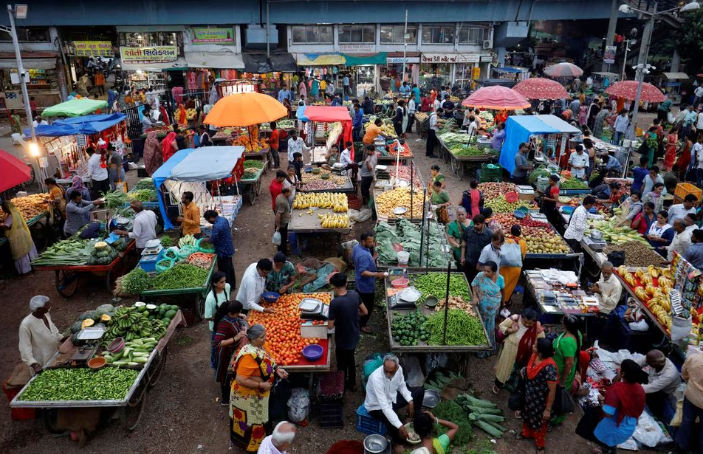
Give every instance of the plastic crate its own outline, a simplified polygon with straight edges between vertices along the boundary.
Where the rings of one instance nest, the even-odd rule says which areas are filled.
[[[356,427],[357,431],[364,433],[368,435],[374,434],[385,435],[387,431],[385,424],[381,421],[374,418],[369,415],[363,404],[357,409],[357,422]]]
[[[690,183],[678,183],[675,189],[674,195],[678,198],[682,200],[689,194],[694,194],[699,202],[703,194],[703,190]]]
[[[343,402],[341,399],[333,400],[328,400],[321,400],[318,407],[319,423],[321,427],[344,427],[343,412]]]

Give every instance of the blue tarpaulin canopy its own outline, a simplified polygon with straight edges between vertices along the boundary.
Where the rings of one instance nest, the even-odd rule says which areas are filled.
[[[230,177],[237,162],[242,156],[245,150],[243,146],[211,146],[194,149],[185,149],[177,152],[152,174],[152,178],[159,197],[159,205],[164,222],[164,228],[174,228],[167,215],[162,193],[160,189],[162,184],[167,180],[190,182],[202,182],[222,179]]]
[[[512,174],[515,167],[515,155],[517,154],[520,143],[528,141],[531,135],[546,134],[577,134],[581,132],[579,129],[553,115],[522,115],[508,117],[505,127],[506,137],[502,147],[499,162],[501,166]]]
[[[90,135],[103,131],[126,119],[126,115],[119,113],[113,114],[98,114],[81,116],[58,120],[49,125],[39,125],[35,130],[37,136],[47,136],[54,137],[72,135]],[[28,136],[31,134],[29,129],[25,129],[24,133]]]

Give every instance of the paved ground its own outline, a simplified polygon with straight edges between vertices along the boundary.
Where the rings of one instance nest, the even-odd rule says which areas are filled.
[[[138,429],[132,433],[125,432],[116,421],[98,431],[83,452],[105,454],[138,453],[226,453],[239,451],[229,445],[227,410],[216,402],[219,389],[208,366],[209,354],[209,333],[204,322],[193,326],[179,330],[170,344],[168,362],[160,382],[148,393],[148,404]],[[0,281],[0,292],[2,303],[0,341],[0,378],[6,378],[19,358],[17,350],[17,327],[27,312],[28,299],[35,294],[48,294],[53,300],[52,318],[60,329],[67,327],[78,313],[111,300],[99,282],[83,285],[72,299],[64,299],[56,293],[52,273],[36,272],[26,277],[10,277]],[[237,219],[235,267],[239,277],[248,264],[271,253],[270,234],[274,225],[266,189],[273,173],[269,172],[264,178],[261,197],[254,206],[245,206]],[[0,452],[44,454],[77,451],[77,445],[66,437],[49,435],[38,421],[10,421],[8,407],[4,403],[0,405]],[[345,396],[345,427],[340,429],[321,429],[314,418],[308,427],[301,428],[292,453],[324,453],[337,440],[364,438],[355,429],[355,410],[363,400],[363,394],[358,392]],[[482,360],[467,357],[467,380],[481,396],[505,406],[507,393],[494,398],[489,391],[493,381],[492,366],[496,358]],[[573,432],[578,416],[572,415],[565,424],[548,435],[547,452],[589,453],[591,448]],[[476,431],[477,437],[470,452],[526,453],[535,451],[531,443],[514,440],[511,433],[494,444],[486,439],[481,431]],[[371,352],[387,350],[386,321],[378,307],[371,321],[377,335],[363,337],[357,352],[358,364]],[[453,202],[457,202],[468,183],[453,176],[443,163],[439,163],[447,179],[447,187]],[[424,177],[428,175],[430,165],[439,161],[424,158],[424,143],[411,136],[410,143],[417,157],[416,162]],[[509,416],[505,425],[517,431],[521,422]],[[354,235],[371,227],[373,223],[355,226]],[[320,258],[331,255],[328,251],[322,250],[316,255]]]

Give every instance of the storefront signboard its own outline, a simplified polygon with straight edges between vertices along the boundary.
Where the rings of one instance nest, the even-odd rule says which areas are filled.
[[[176,61],[178,57],[178,46],[150,46],[148,47],[120,47],[121,58],[123,63],[157,62],[169,62]]]
[[[603,58],[603,62],[606,64],[614,64],[616,55],[617,47],[615,46],[605,46],[605,49]]]
[[[420,61],[420,57],[387,57],[387,64],[398,64],[407,63],[405,64],[412,63],[419,63]]]
[[[211,44],[234,45],[234,35],[233,28],[192,28],[193,33],[192,44],[200,45],[207,44]]]
[[[99,56],[106,57],[113,57],[114,55],[112,43],[109,41],[73,41],[73,55],[81,57],[95,57]]]
[[[459,63],[478,63],[480,58],[480,54],[451,54],[423,53],[421,56],[421,63],[433,63],[437,64],[446,63],[450,64]]]
[[[339,44],[339,50],[342,52],[354,53],[373,52],[375,46],[372,44]]]

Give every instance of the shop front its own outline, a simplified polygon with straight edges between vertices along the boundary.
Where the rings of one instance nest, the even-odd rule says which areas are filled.
[[[65,42],[64,49],[69,62],[67,78],[78,93],[84,96],[90,96],[94,95],[105,96],[109,87],[115,87],[121,89],[121,80],[118,76],[119,71],[115,66],[115,55],[116,47],[113,43],[113,38],[106,34],[98,39],[92,40],[70,40],[70,36],[79,35],[69,30],[67,34],[68,38]]]
[[[491,56],[483,56],[477,53],[422,53],[420,60],[420,85],[424,90],[435,89],[447,85],[464,89],[469,88],[472,80],[478,80],[480,73],[480,65],[483,60]]]
[[[372,94],[388,91],[388,88],[384,88],[381,79],[381,66],[385,65],[387,61],[387,52],[380,52],[378,53],[347,53],[343,54],[347,67],[351,74],[356,90],[356,96],[360,98]]]
[[[324,53],[320,54],[314,53],[298,53],[296,56],[296,62],[299,70],[307,77],[315,77],[326,78],[328,81],[332,81],[335,85],[337,92],[341,92],[343,88],[343,79],[346,67],[345,66],[346,60],[342,54],[338,53]]]
[[[386,64],[380,67],[380,79],[382,87],[387,79],[392,91],[398,91],[398,87],[394,86],[402,84],[403,79],[411,85],[419,82],[420,68],[420,54],[416,52],[409,52],[404,56],[402,52],[387,53]]]
[[[57,69],[57,53],[53,52],[23,52],[23,65],[29,76],[27,87],[30,98],[35,102],[39,111],[45,108],[61,102]],[[10,111],[24,111],[24,105],[16,61],[14,53],[0,52],[0,80],[2,84],[2,90],[0,94],[0,107]]]

